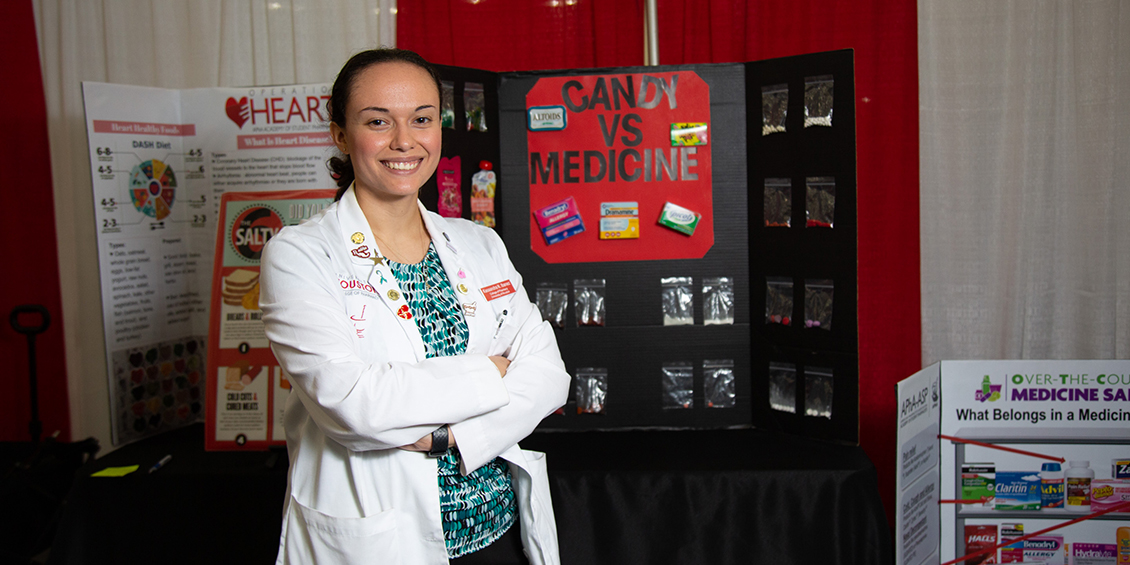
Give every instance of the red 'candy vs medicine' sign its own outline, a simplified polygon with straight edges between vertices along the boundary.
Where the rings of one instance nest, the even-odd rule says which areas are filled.
[[[683,71],[643,74],[542,77],[526,96],[530,206],[529,214],[531,249],[549,263],[592,262],[700,258],[714,245],[713,226],[709,87],[695,72]],[[586,230],[548,245],[532,213],[573,196]],[[638,202],[639,237],[634,239],[599,239],[601,202]],[[656,224],[666,201],[702,215],[696,230],[689,236]],[[679,138],[672,131],[695,130],[697,137]]]

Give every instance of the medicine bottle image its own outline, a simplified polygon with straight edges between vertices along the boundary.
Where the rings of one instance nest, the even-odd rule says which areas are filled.
[[[1130,527],[1119,527],[1116,531],[1117,565],[1130,565]]]
[[[1043,464],[1040,474],[1041,482],[1041,509],[1064,508],[1065,484],[1065,475],[1059,463],[1050,462]]]
[[[1094,470],[1089,467],[1089,461],[1069,461],[1070,468],[1066,471],[1066,510],[1077,512],[1089,512],[1091,507],[1090,503],[1091,493],[1091,483],[1094,477]]]

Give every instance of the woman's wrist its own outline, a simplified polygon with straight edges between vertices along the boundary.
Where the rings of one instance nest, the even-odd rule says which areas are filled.
[[[427,453],[432,457],[437,457],[441,456],[448,450],[449,436],[448,426],[442,426],[431,433],[431,445]]]

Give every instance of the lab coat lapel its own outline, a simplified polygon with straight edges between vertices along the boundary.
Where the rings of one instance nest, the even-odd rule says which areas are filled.
[[[353,186],[342,195],[338,210],[338,217],[341,228],[341,236],[346,247],[349,251],[353,274],[358,280],[366,283],[372,287],[374,292],[389,310],[411,344],[417,361],[426,359],[426,350],[413,314],[407,303],[406,298],[384,256],[380,251],[373,236],[368,222],[357,202]]]
[[[431,216],[420,202],[421,214],[456,297],[460,302],[469,331],[467,352],[485,351],[495,329],[496,317],[493,309],[487,302],[479,291],[482,281],[475,276],[482,270],[472,268],[474,260],[464,242],[456,236],[452,235],[444,219]]]

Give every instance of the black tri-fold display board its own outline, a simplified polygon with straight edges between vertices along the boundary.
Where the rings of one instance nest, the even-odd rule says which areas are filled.
[[[420,194],[428,208],[494,225],[505,243],[527,291],[554,329],[573,384],[566,408],[544,419],[538,430],[555,431],[757,427],[852,443],[858,442],[858,392],[856,164],[853,51],[845,50],[746,63],[613,68],[503,73],[439,66],[445,89],[443,163]]]

